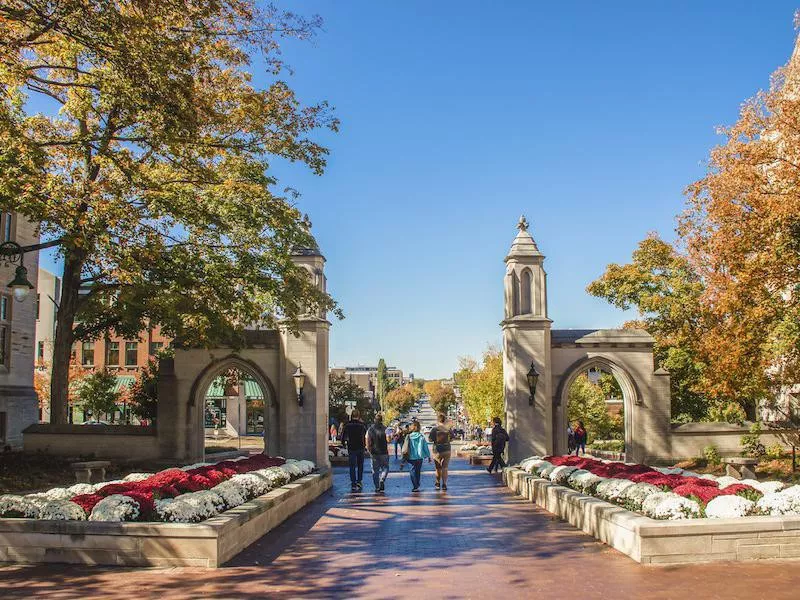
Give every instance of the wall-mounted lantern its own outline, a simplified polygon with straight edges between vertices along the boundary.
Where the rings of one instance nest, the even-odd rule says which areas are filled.
[[[540,375],[535,368],[535,365],[532,361],[531,367],[526,376],[528,383],[530,392],[529,401],[529,405],[533,407],[535,397],[536,389]]]
[[[298,405],[303,407],[303,391],[306,375],[302,370],[301,365],[299,365],[293,375],[297,396]]]
[[[19,266],[15,269],[15,276],[13,280],[6,285],[11,289],[14,297],[17,301],[21,302],[25,300],[34,286],[27,278],[27,270],[24,266],[23,261],[23,256],[24,252],[21,246],[17,243],[8,241],[0,244],[0,261],[5,265],[14,264],[19,262]]]

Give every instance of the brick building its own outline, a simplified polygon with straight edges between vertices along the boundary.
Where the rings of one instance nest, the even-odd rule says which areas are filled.
[[[35,330],[36,290],[32,290],[28,297],[22,301],[15,300],[6,285],[14,278],[17,264],[8,264],[0,260],[0,448],[7,446],[14,448],[22,447],[22,429],[38,421],[38,400],[33,385],[33,372],[35,349]],[[0,242],[15,242],[24,246],[38,243],[39,238],[37,226],[13,212],[7,212],[0,215]],[[29,281],[37,282],[38,252],[30,252],[23,257]]]

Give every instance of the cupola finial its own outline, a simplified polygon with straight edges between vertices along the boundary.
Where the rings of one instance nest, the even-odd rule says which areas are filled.
[[[517,228],[521,231],[527,231],[529,226],[529,222],[524,215],[521,215],[517,225]]]

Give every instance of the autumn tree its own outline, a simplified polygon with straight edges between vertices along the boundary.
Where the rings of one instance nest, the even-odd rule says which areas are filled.
[[[685,255],[680,254],[673,246],[652,234],[638,244],[629,264],[609,264],[601,277],[590,284],[587,289],[590,294],[603,298],[613,305],[624,310],[637,309],[639,320],[627,322],[624,326],[646,329],[655,339],[654,353],[657,364],[670,372],[672,407],[673,418],[688,421],[702,420],[707,414],[707,401],[699,386],[706,366],[697,344],[703,332],[703,307],[700,300],[705,288],[702,280]]]
[[[480,367],[465,379],[462,389],[462,399],[470,421],[474,424],[485,424],[495,417],[505,418],[502,353],[498,350],[490,347],[485,353]]]
[[[711,152],[707,175],[688,188],[689,207],[681,221],[680,233],[688,249],[691,262],[706,284],[700,301],[708,312],[708,326],[699,344],[709,366],[703,373],[702,386],[712,397],[733,397],[754,402],[762,398],[773,398],[800,380],[800,45],[796,47],[788,64],[773,75],[770,90],[759,93],[743,105],[737,123],[724,131],[726,142]]]
[[[431,406],[435,412],[440,413],[448,414],[451,408],[455,406],[456,402],[456,398],[453,389],[450,387],[444,386],[439,388],[429,400]]]
[[[434,396],[442,387],[441,380],[427,380],[423,385],[424,392],[429,398]]]
[[[348,405],[352,408],[359,410],[364,421],[369,422],[374,419],[374,409],[369,399],[362,388],[347,378],[343,376],[332,375],[329,380],[329,415],[339,421],[347,421],[348,416],[347,411]]]
[[[567,413],[570,422],[581,421],[585,424],[590,444],[594,439],[609,439],[613,437],[619,437],[620,432],[615,428],[615,423],[606,406],[606,397],[602,386],[591,382],[585,373],[581,373],[574,381],[569,389]]]
[[[408,412],[414,405],[416,401],[413,395],[408,391],[402,388],[398,388],[388,393],[384,399],[384,410],[392,413],[396,415],[401,415]]]
[[[235,343],[246,324],[281,325],[296,330],[301,313],[335,308],[333,300],[313,285],[305,271],[291,261],[292,248],[313,245],[306,223],[294,205],[295,194],[277,180],[268,167],[278,159],[301,163],[318,175],[324,170],[327,150],[309,137],[313,130],[338,127],[325,103],[304,107],[284,80],[279,43],[286,38],[309,39],[321,23],[250,0],[187,2],[181,0],[93,2],[78,0],[8,0],[0,6],[0,186],[0,211],[13,210],[41,226],[42,243],[24,248],[25,252],[54,247],[63,261],[61,300],[56,323],[51,390],[51,422],[67,422],[70,353],[75,341],[95,339],[110,330],[131,340],[149,323],[160,323],[163,332],[194,344],[211,344],[224,337]],[[250,72],[253,64],[266,65],[267,85],[257,87]]]

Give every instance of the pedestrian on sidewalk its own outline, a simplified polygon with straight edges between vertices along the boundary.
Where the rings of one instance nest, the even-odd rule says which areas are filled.
[[[577,457],[582,449],[584,456],[586,453],[585,449],[587,441],[588,434],[582,421],[578,421],[578,424],[576,428],[574,433],[575,439],[575,454]]]
[[[329,430],[330,442],[334,443],[337,439],[337,429],[336,424],[332,423]]]
[[[383,422],[383,416],[380,412],[375,415],[375,421],[369,429],[367,433],[367,449],[371,455],[372,467],[372,475],[375,488],[375,493],[385,493],[385,481],[389,472],[389,465],[388,444],[386,436],[386,428]]]
[[[568,454],[570,454],[574,451],[576,447],[575,439],[575,432],[570,422],[567,428],[568,450]]]
[[[429,463],[431,461],[431,457],[427,442],[425,438],[420,432],[420,425],[418,421],[411,424],[411,432],[404,441],[403,452],[404,459],[408,461],[411,465],[410,474],[412,486],[412,492],[418,492],[420,487],[422,466],[423,461],[426,457]]]
[[[429,439],[433,445],[433,460],[436,472],[435,489],[446,491],[447,487],[448,468],[451,455],[451,441],[453,437],[452,429],[446,426],[446,416],[443,412],[438,415],[438,423],[430,430]]]
[[[477,425],[475,430],[478,443],[483,441],[483,431],[480,425]]]
[[[398,460],[400,456],[400,451],[402,448],[405,437],[405,431],[399,424],[395,431],[393,436],[394,452],[395,459]]]
[[[351,485],[351,492],[362,491],[362,484],[364,461],[365,443],[367,430],[365,425],[360,419],[360,412],[356,409],[353,410],[349,421],[344,427],[342,434],[342,445],[348,450]]]
[[[506,466],[503,456],[506,444],[509,440],[508,434],[502,426],[501,421],[499,417],[494,417],[493,421],[493,425],[491,429],[491,439],[493,458],[487,470],[490,474],[494,470],[498,471]]]

